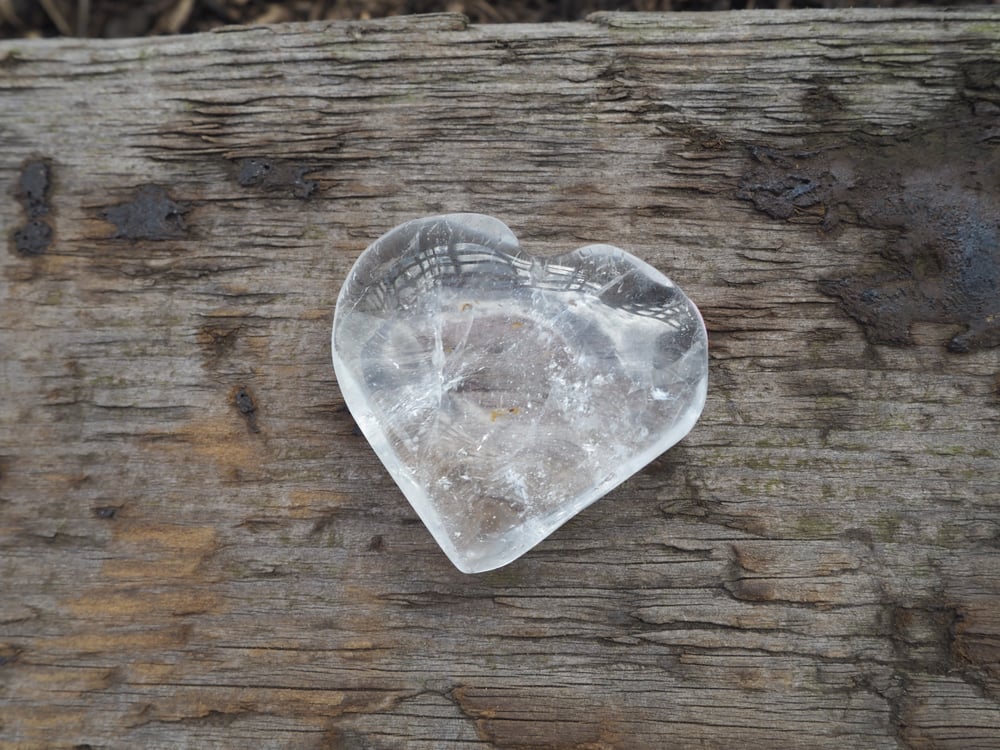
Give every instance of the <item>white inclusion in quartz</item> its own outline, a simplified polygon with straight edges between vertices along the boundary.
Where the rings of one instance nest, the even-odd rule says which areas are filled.
[[[665,275],[617,247],[594,244],[557,257],[539,258],[523,254],[513,233],[501,221],[479,214],[452,214],[409,221],[379,238],[360,256],[339,293],[333,327],[333,363],[345,401],[378,456],[451,561],[465,573],[483,572],[509,563],[680,440],[692,429],[704,406],[707,388],[707,335],[697,307]]]

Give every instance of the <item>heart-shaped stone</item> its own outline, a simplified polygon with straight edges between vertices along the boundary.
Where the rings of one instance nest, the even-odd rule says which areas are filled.
[[[332,338],[334,367],[345,401],[372,447],[448,557],[462,572],[482,572],[509,563],[677,442],[691,430],[703,408],[707,389],[707,335],[698,309],[668,278],[646,263],[611,245],[590,245],[558,257],[533,257],[522,252],[509,228],[491,216],[454,214],[409,221],[379,238],[358,259],[338,295]]]

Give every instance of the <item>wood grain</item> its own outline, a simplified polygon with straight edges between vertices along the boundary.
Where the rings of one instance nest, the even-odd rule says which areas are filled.
[[[0,217],[7,246],[0,254],[0,545],[0,746],[7,748],[259,747],[264,748],[1000,748],[1000,351],[994,344],[999,190],[1000,15],[990,9],[594,16],[589,23],[472,27],[458,15],[236,29],[176,39],[0,42]],[[502,217],[532,252],[555,252],[602,240],[618,243],[671,275],[702,308],[711,338],[711,388],[703,419],[685,441],[510,566],[471,578],[452,568],[357,432],[335,383],[328,344],[335,295],[353,260],[373,238],[407,218],[466,209]]]

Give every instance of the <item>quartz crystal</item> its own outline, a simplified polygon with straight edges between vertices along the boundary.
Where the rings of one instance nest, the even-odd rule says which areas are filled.
[[[523,253],[509,228],[494,218],[476,214],[451,214],[410,221],[383,235],[360,256],[339,293],[333,327],[333,364],[346,403],[374,450],[450,560],[463,572],[483,572],[511,562],[677,442],[690,431],[704,407],[707,385],[707,336],[699,311],[677,286],[650,265],[611,245],[590,245],[557,257],[535,257]]]

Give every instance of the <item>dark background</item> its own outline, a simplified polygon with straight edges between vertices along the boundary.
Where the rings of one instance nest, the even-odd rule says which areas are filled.
[[[803,0],[293,0],[282,3],[256,0],[0,0],[0,38],[70,35],[100,37],[118,37],[198,32],[227,24],[252,24],[329,19],[364,19],[391,15],[447,11],[465,13],[474,23],[582,20],[588,13],[598,10],[650,11],[698,11],[764,8],[883,7],[971,5],[1000,5],[1000,0]]]

